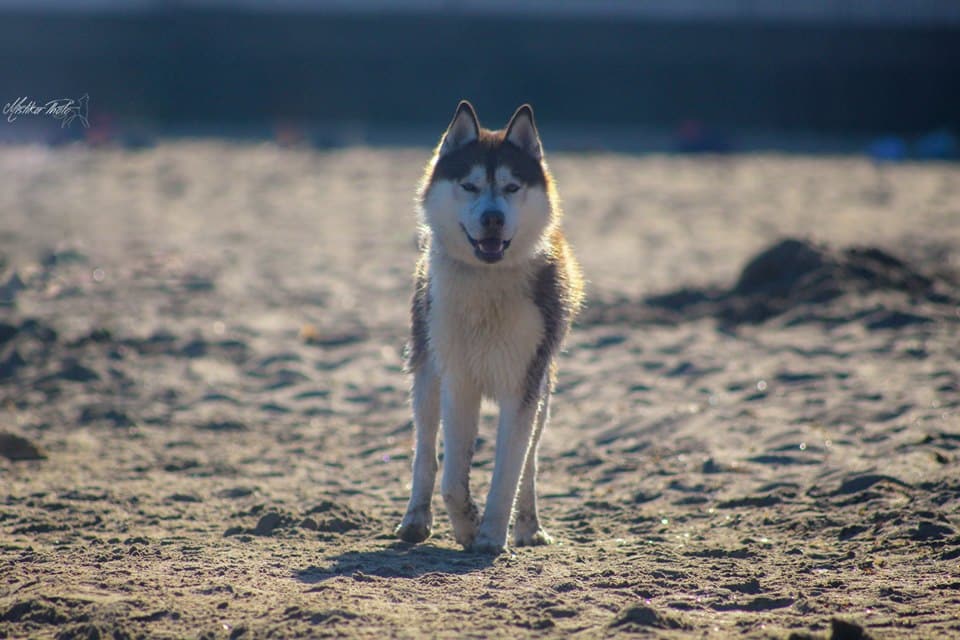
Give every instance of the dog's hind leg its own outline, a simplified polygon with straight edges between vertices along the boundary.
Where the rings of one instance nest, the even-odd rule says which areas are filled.
[[[549,417],[550,390],[544,390],[524,466],[517,498],[513,537],[515,546],[526,546],[552,544],[553,539],[541,526],[539,521],[536,491],[537,461],[539,441]]]
[[[521,474],[530,446],[538,405],[536,401],[529,402],[520,397],[508,397],[500,401],[500,417],[497,434],[494,472],[483,517],[471,550],[488,553],[501,553],[506,547],[508,526],[516,497]]]
[[[415,446],[411,495],[405,516],[395,532],[404,541],[415,543],[423,541],[431,535],[433,519],[432,508],[432,497],[438,465],[437,456],[437,436],[439,421],[440,390],[439,377],[432,362],[428,360],[421,363],[414,373],[412,399],[416,441]]]
[[[445,376],[441,385],[441,407],[444,436],[444,465],[441,490],[451,521],[456,541],[466,547],[473,543],[479,521],[479,512],[470,494],[469,473],[474,452],[477,433],[481,397],[480,390],[473,384],[465,380]]]

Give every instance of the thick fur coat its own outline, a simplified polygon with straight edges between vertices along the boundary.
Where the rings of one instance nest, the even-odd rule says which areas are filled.
[[[414,377],[412,397],[416,438],[411,499],[397,534],[404,540],[417,543],[431,535],[433,520],[431,502],[437,468],[437,431],[441,421],[444,429],[444,469],[441,488],[457,541],[472,551],[499,552],[506,548],[508,527],[515,508],[514,541],[517,545],[546,544],[552,540],[540,524],[536,501],[536,456],[539,439],[548,418],[556,357],[582,299],[582,277],[561,229],[561,211],[555,185],[544,160],[541,142],[529,106],[521,106],[503,131],[481,129],[472,105],[462,101],[426,169],[419,195],[423,250],[416,269],[408,366]],[[476,436],[481,398],[494,399],[500,409],[493,480],[482,517],[469,491],[469,472]]]

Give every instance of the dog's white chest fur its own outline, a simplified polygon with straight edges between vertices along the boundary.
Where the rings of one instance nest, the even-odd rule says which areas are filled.
[[[482,394],[494,398],[507,394],[514,394],[523,389],[528,368],[542,339],[544,331],[543,319],[531,296],[529,279],[523,269],[474,268],[446,259],[442,268],[432,270],[429,334],[430,348],[441,372],[466,377],[480,387]]]

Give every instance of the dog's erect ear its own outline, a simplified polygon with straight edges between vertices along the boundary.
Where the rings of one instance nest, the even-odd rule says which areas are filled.
[[[511,119],[507,127],[506,140],[517,146],[538,160],[542,159],[542,149],[540,140],[534,120],[532,108],[527,103],[519,107]]]
[[[478,139],[479,135],[479,124],[475,110],[469,101],[463,100],[459,104],[455,114],[444,136],[441,146],[440,155],[444,155]]]

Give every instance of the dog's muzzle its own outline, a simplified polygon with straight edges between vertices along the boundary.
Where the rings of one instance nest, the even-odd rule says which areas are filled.
[[[478,240],[473,238],[461,223],[464,234],[473,247],[476,257],[482,261],[491,264],[502,260],[505,252],[510,245],[511,240],[505,240],[499,237],[488,237]]]

